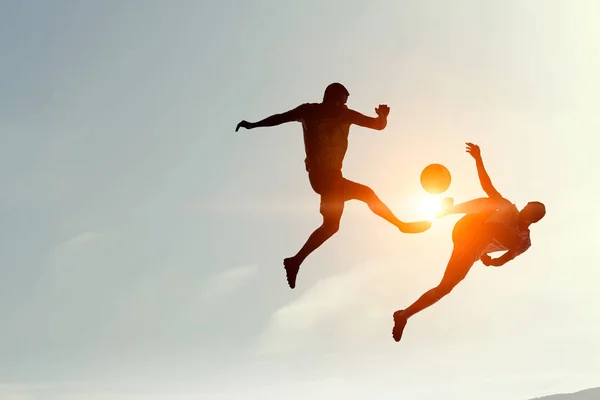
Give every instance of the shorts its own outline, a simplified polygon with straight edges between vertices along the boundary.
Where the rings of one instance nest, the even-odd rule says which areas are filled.
[[[325,216],[340,217],[343,210],[345,201],[357,198],[361,190],[364,190],[364,186],[355,182],[349,180],[343,177],[341,170],[307,168],[309,180],[312,188],[315,192],[321,196],[320,205],[321,213]]]
[[[320,195],[336,195],[340,197],[344,197],[345,188],[347,180],[343,176],[341,170],[324,170],[317,169],[313,170],[309,170],[308,173],[309,181],[313,190]]]

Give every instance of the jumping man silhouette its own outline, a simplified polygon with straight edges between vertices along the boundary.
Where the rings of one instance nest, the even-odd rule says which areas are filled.
[[[467,151],[475,160],[480,182],[488,197],[473,200],[452,206],[452,202],[446,202],[447,206],[437,217],[453,214],[467,214],[455,224],[452,232],[453,250],[441,282],[434,288],[428,291],[406,309],[397,311],[393,314],[394,324],[392,334],[395,341],[400,341],[405,327],[409,318],[440,300],[444,296],[448,295],[455,286],[464,279],[475,262],[479,260],[486,266],[500,267],[529,249],[531,245],[529,226],[543,219],[546,213],[544,204],[537,202],[530,202],[521,210],[500,194],[492,184],[483,163],[479,147],[471,143],[467,143]],[[498,258],[491,258],[488,253],[502,251],[506,252]]]
[[[376,214],[394,225],[403,233],[422,233],[431,227],[430,221],[406,222],[400,221],[369,187],[346,179],[342,173],[342,167],[348,144],[349,129],[352,124],[376,130],[383,130],[387,124],[387,119],[390,109],[387,105],[381,105],[375,109],[377,117],[373,118],[350,109],[345,105],[350,94],[341,83],[332,83],[326,89],[321,103],[305,103],[289,111],[273,115],[257,122],[241,121],[236,128],[236,132],[241,128],[251,129],[261,127],[271,127],[290,122],[300,122],[303,128],[305,151],[306,155],[305,166],[311,186],[316,193],[320,195],[320,212],[323,218],[321,226],[314,231],[297,254],[284,260],[288,284],[293,289],[296,284],[296,279],[301,265],[307,257],[338,231],[345,202],[354,199],[364,202]]]

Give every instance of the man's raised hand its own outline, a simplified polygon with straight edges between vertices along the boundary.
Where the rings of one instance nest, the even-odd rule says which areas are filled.
[[[470,154],[475,160],[477,160],[481,158],[480,149],[478,145],[471,143],[467,142],[466,145],[467,147],[466,152]]]
[[[385,118],[389,115],[390,111],[390,108],[386,105],[379,105],[375,110],[375,111],[379,117]]]

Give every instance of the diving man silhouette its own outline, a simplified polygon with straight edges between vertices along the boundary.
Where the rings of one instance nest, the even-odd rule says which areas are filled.
[[[452,206],[453,201],[446,201],[446,208],[437,216],[441,217],[452,214],[467,214],[455,224],[452,232],[453,250],[441,282],[434,288],[428,291],[406,309],[396,311],[393,315],[394,325],[392,334],[395,341],[400,341],[405,327],[409,318],[435,303],[448,294],[467,274],[476,261],[480,260],[486,266],[500,267],[529,249],[531,245],[529,226],[544,218],[546,211],[544,204],[537,202],[529,202],[521,211],[513,204],[502,196],[493,186],[484,166],[479,147],[471,143],[467,143],[467,151],[475,160],[480,182],[488,197],[473,200]],[[506,251],[499,258],[491,258],[487,253]]]
[[[332,83],[326,89],[321,103],[305,103],[289,111],[273,115],[257,122],[241,121],[236,128],[236,132],[241,128],[251,129],[261,127],[271,127],[290,122],[298,122],[302,123],[306,157],[305,166],[312,189],[320,196],[320,212],[323,218],[321,226],[314,231],[297,254],[284,260],[284,265],[289,286],[293,289],[296,284],[296,279],[301,265],[307,257],[338,231],[345,202],[354,199],[364,202],[377,215],[388,221],[404,233],[422,233],[431,227],[430,221],[406,222],[400,221],[369,187],[346,179],[342,173],[342,167],[348,144],[349,129],[352,124],[376,130],[383,130],[387,124],[387,118],[390,111],[388,105],[381,105],[375,109],[377,117],[369,117],[348,108],[346,104],[350,92],[340,83]]]

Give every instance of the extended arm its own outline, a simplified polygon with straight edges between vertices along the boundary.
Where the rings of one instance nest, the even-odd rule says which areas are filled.
[[[351,116],[351,123],[360,126],[376,130],[383,130],[387,125],[387,116],[370,117],[353,110],[350,110]]]
[[[514,250],[510,250],[506,252],[501,256],[496,258],[491,258],[490,256],[486,255],[481,258],[482,262],[487,266],[499,267],[503,265],[512,260],[522,253]]]
[[[375,109],[378,117],[370,117],[353,110],[349,110],[350,116],[350,123],[360,126],[376,130],[383,130],[387,125],[387,116],[389,115],[390,109],[387,105],[381,105]]]
[[[472,155],[476,162],[476,166],[480,183],[482,188],[485,192],[490,198],[500,198],[502,197],[493,185],[489,176],[485,168],[481,155],[480,151],[479,146],[471,143],[467,143],[467,152]]]
[[[279,125],[290,122],[294,122],[297,121],[297,118],[295,110],[291,110],[286,112],[278,114],[275,114],[252,124],[252,128],[263,127],[271,127]]]
[[[481,158],[476,160],[476,164],[478,175],[482,188],[490,198],[502,198],[501,194],[495,189],[487,172]]]
[[[285,123],[292,122],[296,122],[301,119],[302,115],[303,105],[296,108],[282,113],[272,115],[257,122],[252,123],[244,120],[239,123],[236,128],[236,132],[242,127],[247,129],[251,129],[261,127],[271,127],[280,125]]]

